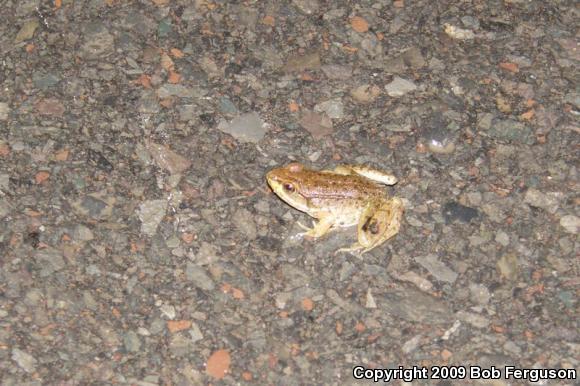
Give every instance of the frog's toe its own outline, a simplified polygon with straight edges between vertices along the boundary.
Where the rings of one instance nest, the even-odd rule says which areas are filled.
[[[363,253],[364,253],[370,249],[366,248],[357,242],[356,242],[349,247],[340,248],[335,251],[335,255],[336,255],[341,252],[344,252],[351,253],[356,256],[361,257]],[[358,251],[363,250],[362,253]]]

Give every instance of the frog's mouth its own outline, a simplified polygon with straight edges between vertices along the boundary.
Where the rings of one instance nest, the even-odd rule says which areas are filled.
[[[276,185],[279,185],[280,183],[272,172],[268,172],[266,176],[266,179],[268,184],[273,191],[277,193],[276,190]]]

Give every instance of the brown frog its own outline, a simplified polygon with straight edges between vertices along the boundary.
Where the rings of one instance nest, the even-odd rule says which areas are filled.
[[[299,163],[291,163],[286,166],[274,169],[267,173],[266,178],[269,185],[280,198],[291,206],[319,220],[312,228],[303,227],[306,231],[303,235],[315,238],[321,237],[334,227],[346,227],[358,224],[357,237],[358,241],[348,248],[342,248],[337,251],[361,251],[360,254],[370,251],[398,233],[404,210],[403,201],[397,197],[389,198],[381,185],[394,185],[397,181],[396,177],[375,169],[362,165],[342,165],[332,170],[314,171]]]

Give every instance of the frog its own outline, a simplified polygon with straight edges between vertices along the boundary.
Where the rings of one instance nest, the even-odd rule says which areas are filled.
[[[298,223],[305,231],[299,235],[316,239],[325,235],[333,229],[357,225],[357,241],[349,247],[337,249],[336,253],[343,251],[361,255],[381,245],[399,232],[404,211],[403,199],[396,197],[389,197],[382,185],[392,186],[398,182],[397,178],[393,175],[366,165],[342,164],[331,170],[317,170],[311,169],[298,162],[292,162],[287,165],[270,170],[266,175],[267,183],[278,197],[292,207],[307,214],[317,220],[311,228]]]

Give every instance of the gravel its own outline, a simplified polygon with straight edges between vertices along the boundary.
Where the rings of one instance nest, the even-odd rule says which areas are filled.
[[[575,2],[510,1],[476,2],[469,8],[454,2],[415,1],[335,2],[307,1],[59,1],[49,2],[8,0],[0,13],[0,86],[0,385],[134,384],[139,385],[238,384],[353,384],[353,367],[392,369],[442,365],[496,367],[580,369],[578,342],[578,134],[577,13]],[[316,241],[296,235],[312,220],[279,200],[265,184],[266,171],[293,161],[326,171],[342,163],[363,163],[394,173],[400,182],[386,191],[401,198],[407,207],[399,235],[360,257],[334,251],[356,240],[356,228],[339,229]],[[498,384],[518,382],[501,378]]]

